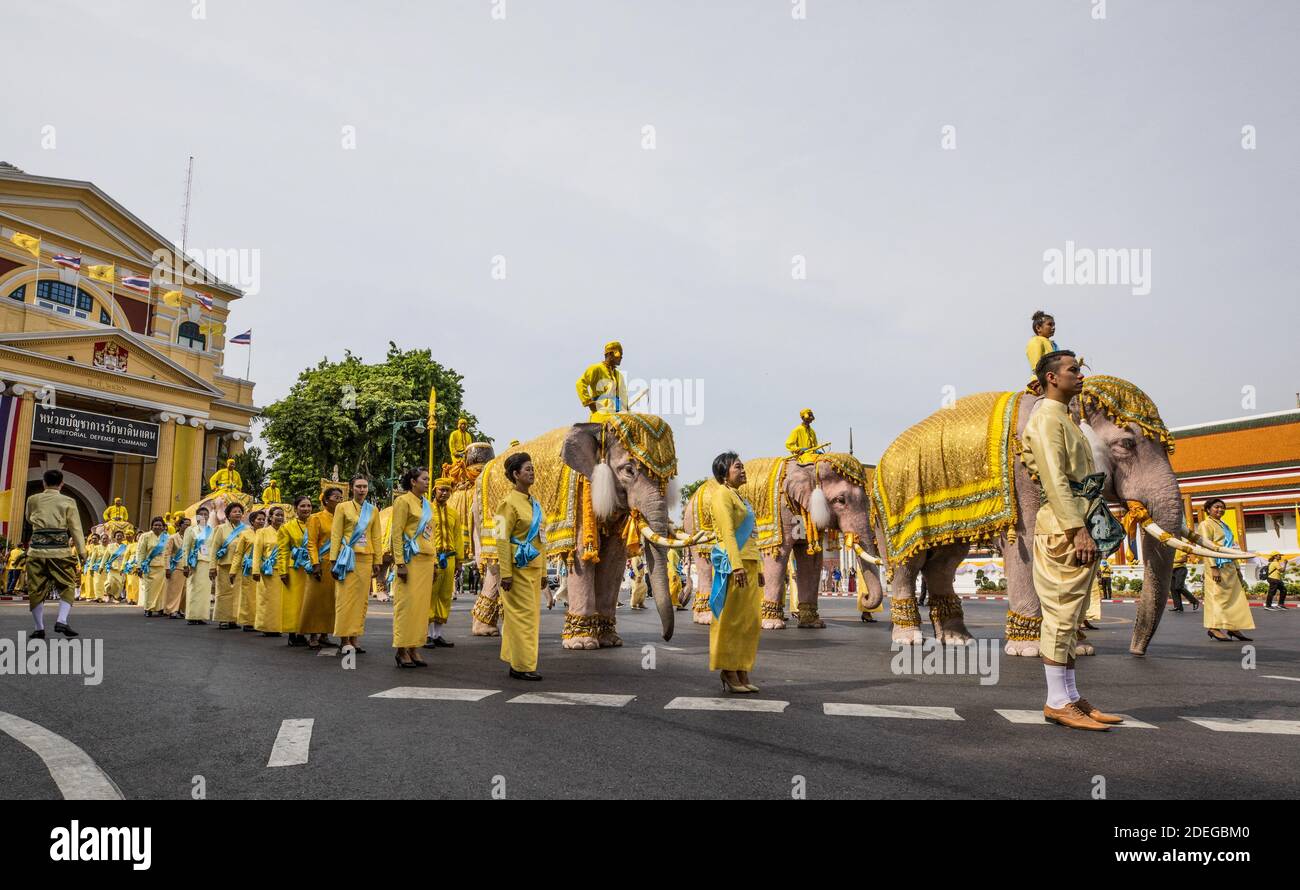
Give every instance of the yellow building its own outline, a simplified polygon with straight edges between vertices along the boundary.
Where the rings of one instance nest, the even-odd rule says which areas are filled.
[[[252,404],[252,382],[224,374],[224,325],[232,304],[244,294],[193,265],[187,270],[199,280],[167,278],[161,270],[174,268],[175,246],[90,182],[32,176],[0,161],[0,534],[19,539],[26,497],[40,489],[43,470],[57,466],[65,475],[65,491],[78,503],[85,528],[98,523],[106,505],[121,497],[133,523],[146,525],[150,516],[183,508],[199,499],[201,481],[218,468],[219,455],[241,453],[257,410]]]

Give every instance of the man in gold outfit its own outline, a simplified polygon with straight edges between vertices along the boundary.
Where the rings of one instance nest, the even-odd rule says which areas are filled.
[[[626,380],[619,368],[623,357],[623,348],[617,340],[605,344],[603,361],[589,366],[576,382],[576,389],[580,402],[591,411],[593,423],[603,419],[595,415],[616,413],[629,410]]]

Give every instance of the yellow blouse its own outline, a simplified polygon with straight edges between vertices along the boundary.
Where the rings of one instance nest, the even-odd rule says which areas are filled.
[[[359,519],[361,507],[352,499],[339,504],[335,509],[330,539],[330,557],[337,557],[343,541],[351,537]],[[378,565],[382,562],[383,550],[380,532],[379,516],[380,510],[376,508],[371,511],[370,520],[367,529],[358,539],[353,548],[357,556],[367,555],[371,557],[374,564]]]
[[[523,494],[516,489],[511,489],[499,505],[497,511],[497,531],[496,544],[500,565],[507,571],[514,566],[514,552],[515,546],[512,537],[524,541],[532,523],[534,498]],[[539,527],[538,537],[531,543],[537,548],[539,555],[528,565],[536,565],[539,560],[545,560],[545,544],[543,530]]]
[[[736,537],[737,529],[744,521],[748,509],[737,491],[729,486],[724,484],[716,486],[713,493],[712,509],[716,534],[734,569],[741,568],[743,560],[759,561],[760,557],[754,533],[744,541],[742,547],[737,547]]]

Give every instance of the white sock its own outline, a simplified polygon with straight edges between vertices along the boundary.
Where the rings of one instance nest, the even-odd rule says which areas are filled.
[[[44,624],[44,604],[40,603],[31,613],[35,624],[35,629],[43,631],[45,629]]]
[[[436,625],[432,622],[428,622],[428,636],[432,638],[435,634]]]
[[[1061,708],[1071,702],[1066,686],[1066,668],[1061,665],[1044,665],[1045,672],[1048,688],[1047,705],[1052,708]]]
[[[432,636],[436,639],[441,639],[443,635],[442,632],[442,625],[435,623],[431,626],[433,627]]]
[[[1071,702],[1075,702],[1081,697],[1076,687],[1075,669],[1067,667],[1065,670],[1065,688]]]
[[[71,603],[61,600],[60,603],[57,622],[61,624],[66,624],[71,608]]]

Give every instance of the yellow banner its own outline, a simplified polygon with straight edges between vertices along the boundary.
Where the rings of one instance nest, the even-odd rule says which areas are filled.
[[[41,242],[40,239],[20,232],[15,232],[11,237],[12,243],[28,252],[35,258],[39,259]]]

